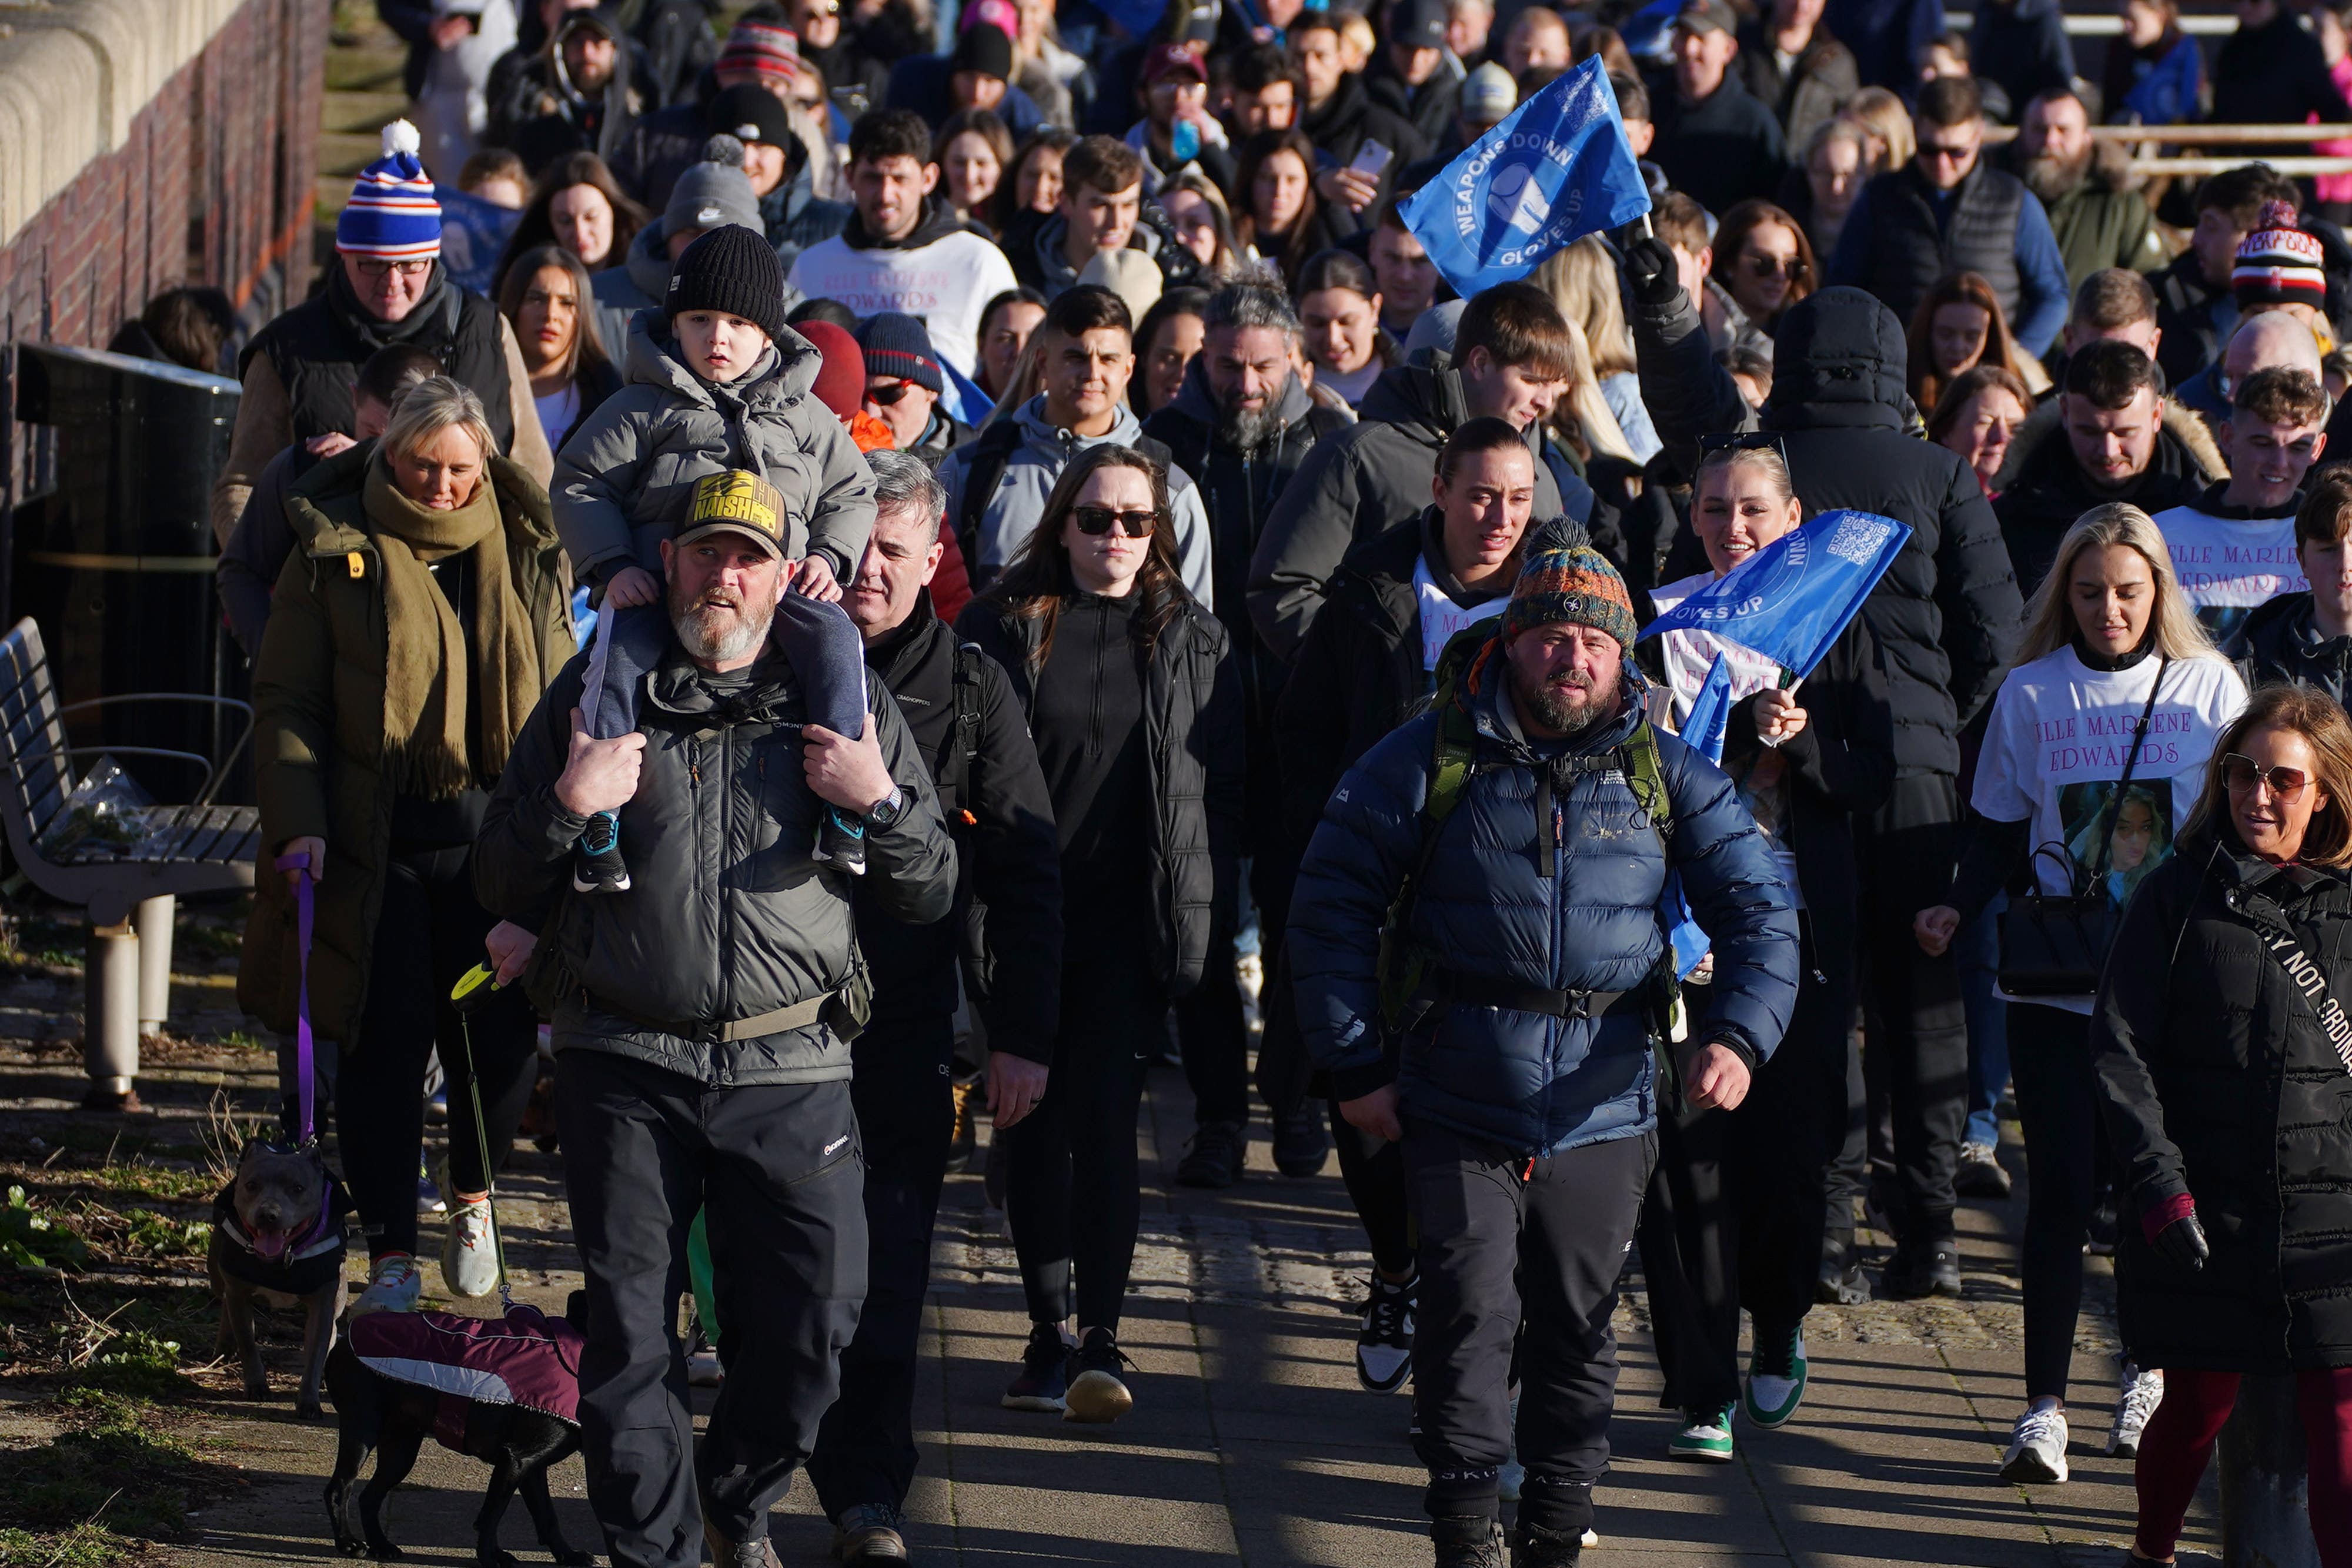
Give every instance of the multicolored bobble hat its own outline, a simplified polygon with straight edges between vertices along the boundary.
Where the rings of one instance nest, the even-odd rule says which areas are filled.
[[[441,212],[434,183],[418,159],[422,137],[413,124],[403,118],[384,127],[382,135],[383,155],[360,172],[351,199],[337,219],[336,247],[342,254],[400,260],[436,258],[441,249]]]
[[[2240,308],[2296,302],[2324,309],[2326,287],[2320,242],[2297,228],[2295,210],[2288,203],[2274,200],[2264,204],[2255,230],[2248,235],[2236,250],[2231,276],[2232,295]]]
[[[1551,519],[1529,533],[1523,546],[1523,564],[1503,616],[1503,636],[1507,640],[1533,627],[1565,623],[1595,627],[1629,648],[1638,630],[1628,590],[1614,565],[1591,543],[1584,528],[1566,517]]]

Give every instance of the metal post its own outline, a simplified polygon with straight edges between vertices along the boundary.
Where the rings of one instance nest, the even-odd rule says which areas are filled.
[[[2307,1518],[2305,1448],[2292,1375],[2249,1375],[2243,1378],[2233,1413],[2221,1435],[2218,1448],[2224,1568],[2320,1568],[2320,1561]]]
[[[116,925],[92,927],[89,941],[86,978],[85,1065],[91,1082],[83,1104],[91,1110],[140,1110],[134,1081],[139,1071],[139,1019],[140,981],[139,939],[134,927],[127,921]]]
[[[171,968],[176,899],[169,894],[142,900],[135,908],[134,922],[139,940],[139,1033],[143,1039],[163,1033],[169,1018]]]

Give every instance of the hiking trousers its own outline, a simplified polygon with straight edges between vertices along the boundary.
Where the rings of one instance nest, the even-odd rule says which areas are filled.
[[[764,1535],[768,1509],[782,1496],[836,1393],[838,1358],[855,1331],[866,1283],[866,1228],[859,1145],[847,1081],[713,1089],[632,1057],[559,1042],[557,1105],[567,1191],[587,1289],[580,1408],[589,1493],[614,1568],[698,1568],[704,1524],[736,1542]],[[677,1305],[688,1288],[687,1234],[698,1209],[706,1215],[720,1328],[718,1353],[728,1373],[696,1455]]]
[[[1508,1392],[1516,1339],[1521,1395],[1516,1446],[1527,1473],[1517,1516],[1521,1524],[1580,1533],[1592,1521],[1591,1490],[1605,1474],[1617,1373],[1616,1343],[1611,1324],[1618,1284],[1657,1146],[1654,1133],[1582,1145],[1529,1161],[1414,1118],[1407,1109],[1402,1146],[1421,1271],[1412,1358],[1420,1457],[1431,1474],[1424,1506],[1433,1518],[1496,1517],[1499,1469],[1513,1447]]]

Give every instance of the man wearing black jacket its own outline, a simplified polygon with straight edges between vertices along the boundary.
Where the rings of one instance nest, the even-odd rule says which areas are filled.
[[[1016,1124],[1045,1092],[1060,991],[1060,888],[1052,809],[1019,703],[1000,667],[935,617],[925,588],[938,565],[945,492],[914,455],[879,450],[867,455],[876,476],[877,524],[843,603],[865,639],[869,669],[897,698],[960,850],[956,912],[926,925],[905,922],[860,885],[852,902],[859,943],[874,977],[875,1016],[855,1044],[852,1098],[864,1146],[868,1254],[866,1298],[855,1336],[842,1354],[840,1395],[824,1418],[807,1469],[826,1514],[837,1526],[835,1554],[848,1563],[903,1562],[899,1514],[918,1462],[911,1406],[931,1236],[951,1134],[950,1076],[959,946],[968,931],[977,936],[972,998],[992,1044],[987,1084],[998,1131]]]
[[[1231,641],[1244,691],[1246,779],[1245,852],[1252,859],[1252,889],[1270,937],[1284,925],[1296,849],[1281,830],[1273,716],[1284,676],[1282,663],[1257,635],[1247,611],[1246,570],[1265,521],[1304,459],[1321,441],[1350,427],[1346,414],[1313,403],[1293,371],[1302,329],[1287,298],[1278,288],[1238,283],[1217,291],[1204,309],[1203,342],[1174,400],[1146,421],[1144,434],[1167,444],[1176,467],[1195,477],[1210,523],[1216,612]],[[1234,989],[1221,984],[1200,988],[1178,1006],[1180,1037],[1200,1124],[1192,1148],[1179,1166],[1178,1180],[1187,1186],[1223,1188],[1240,1178],[1247,1113],[1247,1038]],[[1275,1099],[1276,1166],[1290,1176],[1313,1175],[1328,1151],[1319,1112],[1284,1097]],[[1226,973],[1239,910],[1219,910],[1212,944],[1211,972]],[[1265,972],[1277,967],[1269,949]]]
[[[1675,470],[1693,472],[1700,434],[1762,427],[1781,436],[1796,493],[1810,512],[1851,507],[1906,523],[1914,533],[1863,610],[1886,667],[1895,726],[1895,782],[1887,804],[1856,829],[1864,853],[1862,959],[1885,1029],[1874,1036],[1893,1104],[1904,1235],[1884,1281],[1889,1295],[1958,1294],[1953,1182],[1966,1109],[1966,1037],[1957,969],[1948,956],[1928,960],[1907,936],[1901,908],[1921,886],[1948,886],[1956,864],[1960,730],[1990,702],[2011,657],[2022,605],[1998,525],[1975,476],[1957,455],[1907,435],[1905,334],[1892,312],[1863,290],[1835,286],[1791,307],[1777,335],[1773,387],[1759,417],[1714,360],[1697,314],[1676,279],[1673,256],[1660,241],[1642,240],[1628,248],[1641,391]],[[1849,1292],[1861,1285],[1842,1248],[1823,1267]]]

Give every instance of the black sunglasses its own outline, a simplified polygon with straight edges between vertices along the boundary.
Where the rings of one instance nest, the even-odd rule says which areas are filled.
[[[866,400],[882,406],[893,406],[901,401],[913,383],[902,379],[885,388],[869,388],[866,393]]]
[[[1779,456],[1785,470],[1789,465],[1784,439],[1779,433],[1760,431],[1721,433],[1704,434],[1699,438],[1699,447],[1703,456],[1716,452],[1753,450],[1772,452]]]
[[[1129,538],[1141,538],[1150,534],[1158,519],[1155,510],[1117,510],[1104,507],[1078,506],[1074,508],[1072,515],[1080,531],[1086,535],[1097,537],[1108,534],[1116,525]]]

